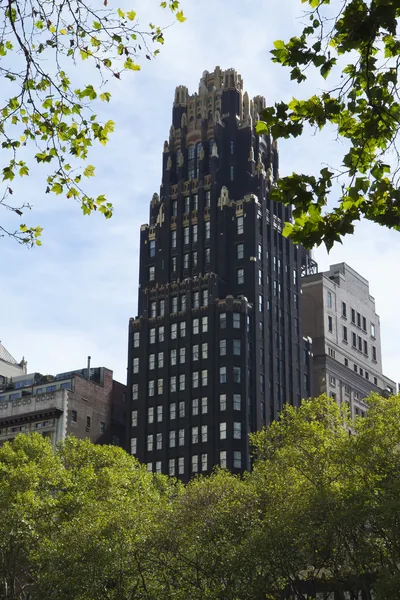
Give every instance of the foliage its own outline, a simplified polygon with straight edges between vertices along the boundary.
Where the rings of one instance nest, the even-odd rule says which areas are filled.
[[[274,62],[290,68],[290,78],[300,84],[309,78],[309,71],[319,73],[322,79],[332,82],[330,87],[303,100],[293,98],[289,103],[280,102],[264,110],[257,125],[258,133],[270,132],[275,138],[294,138],[302,134],[307,125],[319,130],[332,126],[345,149],[341,166],[323,167],[318,176],[294,173],[279,180],[271,193],[272,198],[294,206],[294,222],[286,224],[283,234],[308,247],[324,243],[328,250],[345,235],[354,231],[355,222],[363,217],[381,225],[400,230],[400,166],[397,138],[400,122],[400,101],[398,91],[400,56],[400,40],[397,32],[400,7],[398,0],[300,0],[311,8],[306,13],[309,19],[300,36],[294,36],[287,42],[278,39],[272,52]],[[336,205],[329,211],[327,205],[330,193],[337,190],[336,182],[341,184],[340,196]]]
[[[2,168],[2,178],[6,186],[0,205],[20,216],[31,206],[25,202],[19,205],[12,202],[12,181],[17,177],[29,176],[35,161],[50,169],[43,192],[62,195],[80,202],[84,215],[97,210],[107,218],[112,216],[112,205],[103,194],[93,197],[85,191],[84,180],[95,176],[95,167],[87,162],[89,151],[94,142],[105,145],[114,129],[114,121],[101,122],[94,111],[98,101],[110,103],[111,95],[105,86],[109,77],[120,79],[126,71],[140,71],[138,59],[141,53],[151,60],[160,50],[153,47],[164,43],[164,32],[160,27],[151,23],[143,29],[134,10],[124,11],[108,7],[108,0],[92,4],[87,0],[5,0],[0,3],[0,79],[2,92],[6,99],[0,98],[0,131],[1,145],[6,162]],[[23,224],[16,232],[9,231],[0,226],[0,235],[10,235],[22,243],[40,245],[41,228]],[[161,9],[169,8],[179,22],[185,19],[177,0],[161,2]],[[90,78],[96,71],[98,78],[97,84],[90,81],[78,87],[74,82],[77,66],[83,78]],[[84,160],[85,166],[79,169],[75,159]],[[91,69],[85,69],[86,62]]]

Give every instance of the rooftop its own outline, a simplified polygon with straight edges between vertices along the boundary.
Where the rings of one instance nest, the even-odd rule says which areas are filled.
[[[7,350],[0,341],[0,360],[4,360],[3,361],[13,365],[17,365],[19,364],[15,359]]]

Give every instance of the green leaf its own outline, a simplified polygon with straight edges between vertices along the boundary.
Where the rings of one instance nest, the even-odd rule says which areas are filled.
[[[179,11],[176,13],[176,17],[178,21],[182,23],[183,22],[187,19],[186,18],[183,13],[183,11]]]
[[[126,17],[127,15],[127,17],[130,21],[134,21],[136,17],[136,12],[134,10],[127,12]]]
[[[51,188],[51,191],[59,195],[62,193],[63,193],[63,186],[59,183],[54,183]]]
[[[99,97],[103,101],[109,102],[111,98],[111,93],[107,92],[102,92]]]
[[[87,177],[93,177],[94,175],[95,167],[92,165],[88,165],[84,170],[83,174]]]

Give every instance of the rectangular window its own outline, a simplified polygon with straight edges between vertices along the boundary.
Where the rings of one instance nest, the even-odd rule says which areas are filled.
[[[189,243],[189,227],[185,227],[183,231],[184,231],[184,234],[183,239],[184,245],[188,245]]]
[[[192,199],[192,210],[198,210],[198,196],[199,195],[195,194]]]
[[[157,433],[156,436],[156,448],[157,450],[161,450],[162,448],[162,433]]]
[[[205,196],[205,207],[208,208],[210,207],[211,197],[211,193],[210,191],[206,191]]]
[[[347,318],[347,306],[345,302],[342,302],[342,317]]]
[[[196,224],[192,226],[192,243],[197,243],[198,239],[198,228],[197,224]]]
[[[133,337],[134,341],[134,347],[139,347],[140,332],[135,332]]]
[[[197,267],[198,261],[198,255],[197,251],[194,251],[192,254],[192,265],[193,267]]]
[[[185,389],[185,374],[180,374],[179,377],[179,389],[180,391],[184,391]]]
[[[372,346],[372,360],[376,362],[377,362],[377,354],[376,347],[374,346]]]
[[[133,384],[132,387],[132,396],[133,400],[137,400],[138,398],[138,384]]]
[[[149,256],[151,257],[155,257],[156,251],[156,244],[155,240],[151,240],[149,243]]]
[[[179,429],[179,446],[184,446],[185,440],[185,430],[183,429]]]
[[[241,367],[237,366],[234,366],[233,369],[233,379],[234,383],[240,383],[241,381]]]
[[[227,379],[226,374],[226,366],[221,366],[219,370],[219,379],[220,383],[226,383]]]
[[[362,338],[359,335],[358,337],[358,350],[361,351],[363,350]]]
[[[364,349],[364,353],[367,357],[368,355],[368,344],[366,340],[363,341]]]
[[[133,359],[133,373],[138,373],[139,371],[139,358],[137,357]]]
[[[202,414],[207,414],[208,410],[208,402],[207,397],[202,397]]]
[[[171,267],[172,273],[175,273],[177,269],[177,257],[175,256],[174,255],[171,259]]]
[[[160,316],[164,316],[165,312],[165,300],[160,300],[159,305],[159,314]]]
[[[366,319],[363,315],[362,320],[362,328],[366,333],[367,329],[367,324]]]
[[[205,251],[205,260],[206,264],[209,263],[210,263],[211,257],[211,252],[210,248],[206,248]]]
[[[227,429],[226,424],[227,426],[226,422],[222,422],[221,424],[220,422],[220,439],[226,439],[226,431]]]
[[[193,455],[192,458],[192,471],[193,473],[197,473],[198,471],[198,455]]]
[[[150,303],[150,316],[151,318],[155,318],[157,315],[157,313],[156,302],[154,301]]]
[[[195,309],[199,308],[200,304],[199,303],[199,292],[195,292],[193,293],[192,302],[192,307]]]
[[[158,395],[162,395],[163,393],[163,380],[161,377],[159,380],[158,378],[157,385]]]
[[[202,318],[202,332],[205,333],[208,331],[208,318],[209,317],[205,316],[203,317]]]
[[[238,243],[236,247],[237,251],[237,259],[243,259],[244,255],[244,244],[242,243]]]
[[[331,316],[328,316],[328,328],[329,332],[333,332],[333,320]]]
[[[238,217],[237,218],[237,233],[238,235],[242,235],[244,230],[244,221],[242,216]]]
[[[202,293],[202,306],[208,306],[208,290],[203,290]]]
[[[172,203],[172,216],[177,216],[177,200],[173,200]]]
[[[220,313],[219,316],[219,323],[220,329],[225,329],[226,327],[226,321],[227,317],[226,313]]]
[[[357,326],[360,327],[361,327],[361,317],[360,313],[357,312]]]
[[[147,464],[147,470],[148,472],[152,472],[152,464],[153,463],[149,462]]]
[[[177,296],[173,296],[171,300],[171,312],[174,314],[178,312],[178,298]]]
[[[172,366],[176,365],[176,359],[177,351],[176,349],[172,349],[170,352],[170,365]]]
[[[262,295],[260,293],[259,298],[259,303],[258,301],[259,307],[259,312],[262,313],[263,313],[264,309],[264,299]]]
[[[243,268],[239,268],[238,270],[237,268],[237,284],[244,284],[244,270]]]
[[[199,319],[197,318],[195,319],[193,319],[192,326],[192,331],[194,335],[198,334],[199,332]]]
[[[149,357],[149,370],[154,370],[155,368],[155,354],[150,354]]]
[[[180,297],[181,311],[184,312],[186,311],[186,298],[187,300],[186,294],[182,294]]]
[[[234,457],[233,455],[234,461],[234,468],[242,469],[240,468],[242,467],[241,452],[239,451],[234,451]]]
[[[201,455],[201,470],[204,471],[202,472],[207,471],[207,455],[206,453]]]
[[[161,473],[162,468],[162,464],[161,461],[156,461],[155,466],[155,472],[157,473]]]
[[[225,411],[226,409],[226,394],[220,394],[219,398],[220,404],[220,411]]]
[[[352,346],[355,347],[357,346],[357,336],[355,332],[352,332]]]
[[[155,392],[155,382],[154,380],[150,380],[148,383],[148,393],[149,397],[150,397],[154,396]]]
[[[241,409],[241,394],[233,394],[233,410],[238,411],[242,410]]]
[[[179,418],[184,418],[185,416],[185,403],[184,401],[180,401],[179,404]]]
[[[332,294],[329,290],[327,293],[327,304],[329,308],[332,308]]]
[[[171,339],[176,339],[177,337],[177,323],[173,323],[172,325],[171,323]]]
[[[159,352],[158,355],[158,368],[163,368],[164,364],[164,352]]]
[[[210,239],[211,227],[210,221],[206,221],[208,222],[205,222],[205,239]]]
[[[234,422],[233,425],[233,435],[234,439],[241,439],[241,423],[239,422]]]
[[[169,411],[170,420],[175,420],[176,418],[176,404],[175,402],[170,404]]]
[[[226,347],[227,342],[226,339],[221,339],[219,342],[219,352],[220,356],[225,356],[226,354]]]
[[[263,272],[260,268],[258,271],[258,283],[261,287],[263,284]]]
[[[199,426],[195,426],[193,427],[192,428],[192,444],[196,444],[199,442],[198,427]]]
[[[184,364],[185,363],[186,351],[185,347],[182,348],[181,347],[179,352],[180,358],[180,364]]]
[[[153,451],[153,434],[151,434],[147,436],[147,451]]]
[[[262,261],[262,245],[260,244],[258,244],[258,260],[261,261]]]
[[[358,372],[358,368],[356,364],[353,364],[354,373],[355,371],[357,373]]]
[[[240,313],[233,313],[233,328],[238,329],[240,329]]]
[[[176,376],[171,376],[170,379],[170,392],[176,392]]]
[[[192,350],[192,359],[193,361],[197,361],[199,358],[199,345],[195,344],[197,345],[193,345]]]
[[[375,334],[375,326],[372,322],[371,325],[371,335],[374,339],[376,337]]]
[[[179,457],[178,460],[178,474],[182,475],[183,473],[184,475],[184,457]]]
[[[148,277],[149,281],[154,281],[155,279],[155,266],[150,266],[148,272]]]
[[[346,326],[343,326],[343,340],[346,342],[348,342],[348,331]]]
[[[175,459],[169,459],[169,476],[175,476]]]
[[[233,354],[237,356],[240,356],[241,352],[241,340],[239,339],[234,339],[233,342]]]
[[[177,236],[176,231],[172,231],[171,234],[171,246],[172,248],[176,248],[176,246]]]
[[[220,467],[223,468],[227,468],[227,452],[225,451],[220,451]]]
[[[198,388],[199,384],[199,373],[196,371],[192,373],[192,387],[194,388]]]
[[[72,410],[71,413],[71,422],[73,423],[77,423],[77,412],[76,410]]]
[[[201,441],[204,442],[202,443],[207,442],[208,434],[208,430],[207,425],[203,425],[201,428]]]
[[[336,378],[334,376],[330,375],[329,377],[329,381],[330,385],[335,386],[336,386]]]
[[[183,259],[183,267],[185,270],[189,269],[189,254],[187,253],[185,253]]]
[[[198,399],[193,399],[192,402],[192,416],[197,416],[199,413],[199,403]]]
[[[157,422],[162,422],[163,414],[163,409],[162,405],[158,405],[157,408]]]
[[[202,386],[204,387],[208,385],[208,371],[206,370],[202,370],[201,375]]]
[[[208,357],[208,345],[207,343],[203,343],[202,346],[202,359],[207,359]]]
[[[137,438],[131,438],[131,453],[132,455],[136,455],[137,451]]]
[[[356,311],[352,308],[351,311],[351,321],[354,325],[356,321],[355,320]]]
[[[189,213],[190,209],[190,199],[189,197],[185,197],[184,200],[184,213]]]
[[[160,326],[158,330],[158,340],[159,342],[163,342],[164,340],[164,326]]]
[[[133,410],[131,414],[131,419],[132,427],[136,427],[138,422],[138,412],[137,410]]]
[[[183,338],[186,336],[186,322],[180,322],[180,337]]]

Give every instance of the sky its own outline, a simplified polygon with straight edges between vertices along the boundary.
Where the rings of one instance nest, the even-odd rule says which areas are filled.
[[[265,95],[269,104],[295,96],[304,97],[322,89],[323,80],[315,77],[301,87],[289,80],[289,71],[271,62],[269,53],[275,39],[287,39],[301,29],[302,6],[300,0],[181,0],[187,21],[171,25],[165,32],[165,45],[155,61],[141,60],[142,69],[109,82],[106,89],[112,93],[111,104],[99,103],[96,109],[99,118],[115,120],[115,131],[106,147],[93,147],[89,162],[96,166],[96,178],[90,182],[93,193],[105,193],[114,204],[115,214],[109,221],[99,215],[83,216],[78,204],[44,192],[46,172],[33,166],[29,178],[14,185],[14,194],[34,206],[22,221],[43,226],[42,247],[29,250],[8,239],[0,239],[0,340],[17,360],[26,357],[29,372],[56,373],[84,367],[90,354],[93,366],[105,366],[113,370],[116,380],[126,382],[128,321],[137,314],[138,269],[140,225],[148,222],[149,203],[154,192],[159,192],[163,141],[168,138],[175,86],[184,84],[194,93],[204,70],[212,71],[217,65],[224,69],[233,67],[240,72],[250,96]],[[329,255],[320,247],[313,253],[321,271],[336,263],[344,261],[370,281],[370,292],[376,301],[376,309],[381,318],[384,373],[396,381],[400,354],[400,324],[397,307],[400,285],[396,275],[400,261],[400,234],[363,221],[357,227],[355,233],[333,248]],[[280,143],[280,172],[282,176],[293,171],[314,173],[327,164],[338,166],[343,148],[334,138],[333,131],[316,136],[309,131],[299,139]],[[143,25],[149,22],[172,24],[172,16],[160,9],[158,0],[120,1],[118,6],[135,9]],[[96,73],[81,65],[75,75],[89,83],[96,83]],[[8,223],[15,228],[20,224],[15,216],[7,215]]]

